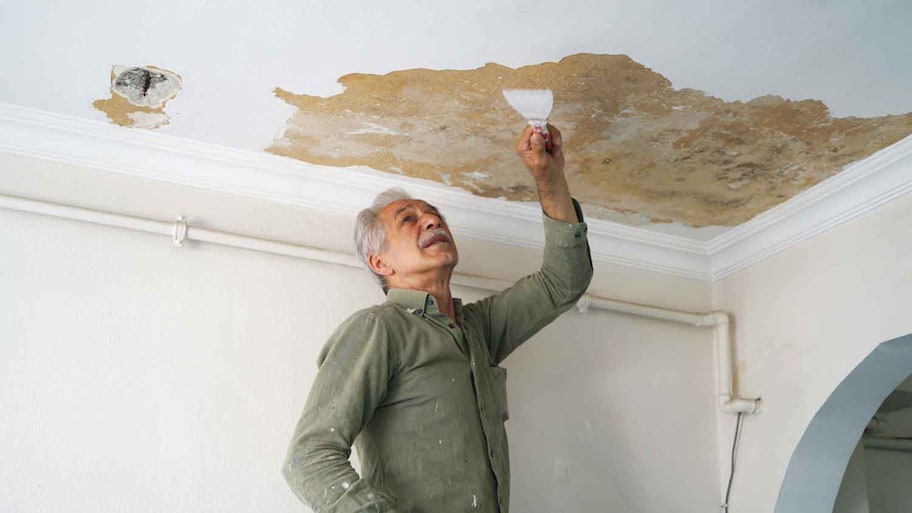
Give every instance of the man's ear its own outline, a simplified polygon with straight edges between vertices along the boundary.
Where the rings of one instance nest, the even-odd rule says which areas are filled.
[[[390,276],[395,272],[386,262],[382,255],[370,254],[368,256],[368,263],[372,271],[373,271],[377,274],[384,276]]]

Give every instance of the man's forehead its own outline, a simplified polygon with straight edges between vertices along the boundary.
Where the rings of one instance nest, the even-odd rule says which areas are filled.
[[[438,212],[437,208],[423,200],[417,199],[402,199],[391,202],[382,209],[381,214],[386,216],[393,217],[402,212],[414,209],[424,211],[428,210]]]

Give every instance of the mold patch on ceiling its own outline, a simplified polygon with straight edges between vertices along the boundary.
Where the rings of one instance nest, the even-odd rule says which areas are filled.
[[[528,201],[537,199],[533,183],[513,151],[514,140],[524,122],[503,99],[502,89],[551,88],[556,103],[550,120],[563,132],[568,163],[566,171],[573,194],[585,205],[590,216],[626,223],[675,222],[695,227],[737,225],[839,172],[845,165],[864,158],[912,133],[912,114],[871,118],[831,118],[825,104],[816,100],[792,101],[769,95],[746,102],[727,102],[690,89],[675,90],[666,78],[623,55],[574,54],[561,60],[513,69],[493,63],[474,70],[404,70],[383,75],[351,74],[338,79],[346,91],[327,98],[292,93],[276,87],[274,95],[297,108],[284,134],[267,151],[313,163],[344,167],[358,165],[462,187],[478,195]]]
[[[155,129],[169,123],[169,117],[164,111],[165,104],[180,92],[183,83],[180,76],[173,72],[152,66],[138,67],[114,66],[111,75],[110,98],[96,100],[93,104],[94,108],[105,113],[112,122],[122,126]]]

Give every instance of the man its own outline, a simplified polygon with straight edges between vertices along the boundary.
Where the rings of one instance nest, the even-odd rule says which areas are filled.
[[[546,244],[542,269],[495,295],[465,306],[452,297],[449,284],[459,256],[451,233],[438,209],[395,190],[380,194],[372,207],[359,214],[355,243],[360,257],[387,294],[387,302],[355,313],[335,331],[319,356],[319,372],[294,435],[282,473],[298,497],[318,513],[390,512],[407,513],[509,513],[509,467],[507,441],[503,423],[507,418],[506,371],[497,365],[514,349],[574,304],[590,283],[592,268],[582,215],[566,184],[561,133],[551,126],[553,149],[546,151],[544,138],[527,126],[515,147],[537,184],[544,218]],[[357,445],[363,474],[359,477],[348,461],[353,443]]]

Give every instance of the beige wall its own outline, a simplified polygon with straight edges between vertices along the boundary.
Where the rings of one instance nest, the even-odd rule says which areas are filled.
[[[842,379],[880,343],[912,332],[912,316],[908,313],[912,298],[912,268],[909,257],[912,252],[912,197],[906,196],[875,211],[715,283],[716,306],[734,312],[736,319],[736,351],[742,392],[748,396],[762,396],[769,410],[761,416],[746,419],[732,508],[741,513],[771,513],[793,450],[815,413]],[[731,418],[722,422],[721,447],[729,445]]]
[[[192,242],[177,250],[163,237],[0,209],[0,455],[0,509],[5,512],[224,511],[303,511],[278,474],[285,448],[315,372],[316,355],[331,330],[354,310],[383,299],[362,270]],[[572,310],[508,359],[515,511],[532,512],[588,510],[705,512],[718,505],[710,332],[701,329],[596,311],[584,315]],[[346,245],[351,222],[330,216],[323,218],[298,208],[156,184],[24,159],[5,159],[0,192],[168,219],[181,212],[214,228],[285,238],[301,244],[324,240],[333,248]],[[599,264],[596,282],[600,292],[683,308],[704,309],[709,301],[708,288],[695,282]],[[460,239],[468,270],[491,269],[498,279],[536,268],[536,251],[516,250]],[[456,289],[466,299],[484,292]]]

